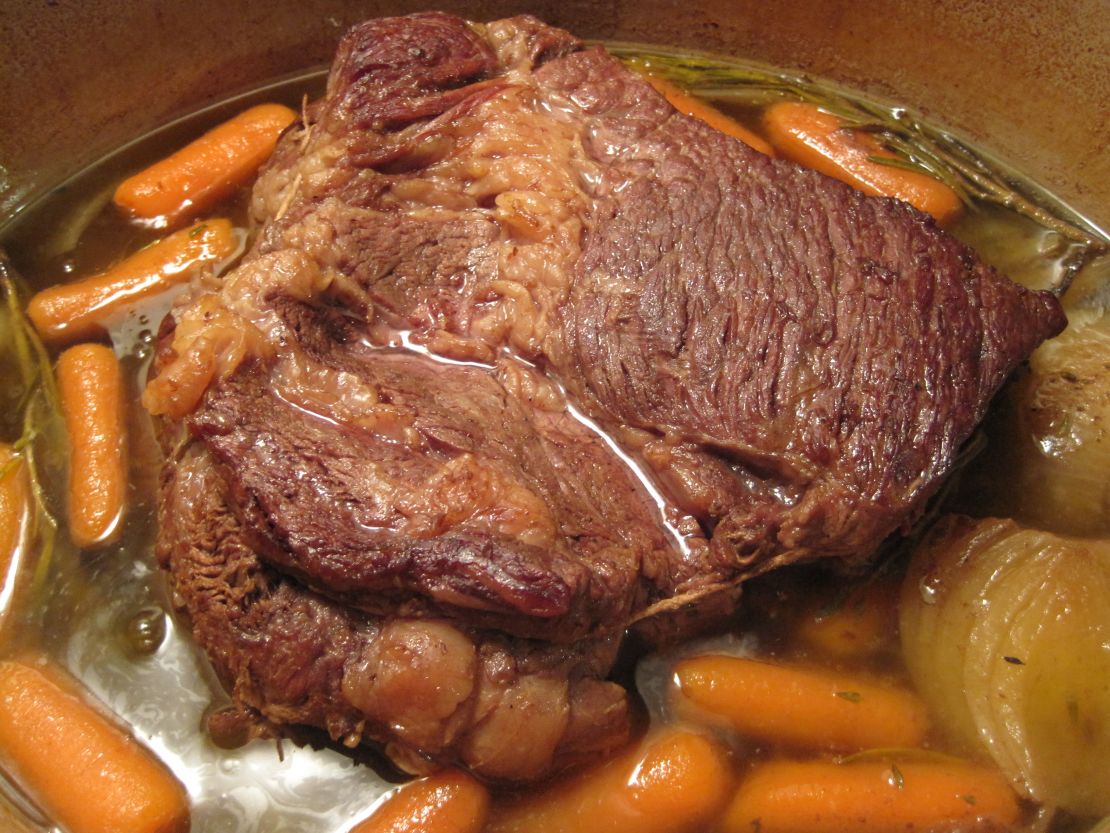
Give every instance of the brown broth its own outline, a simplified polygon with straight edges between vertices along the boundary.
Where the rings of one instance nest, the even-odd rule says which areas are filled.
[[[124,361],[133,401],[130,426],[131,472],[130,510],[119,543],[95,553],[78,553],[67,545],[63,529],[47,571],[39,571],[5,635],[1,653],[36,647],[56,658],[169,765],[189,790],[195,831],[338,831],[361,819],[391,785],[378,770],[338,751],[259,741],[235,750],[218,749],[200,730],[206,709],[227,699],[181,623],[176,622],[152,553],[159,453],[149,418],[137,403],[155,329],[169,302],[162,297],[113,327],[113,344]],[[294,107],[323,91],[323,69],[275,81],[206,109],[134,141],[25,208],[0,234],[18,270],[34,290],[100,271],[159,236],[161,232],[125,221],[111,205],[111,192],[122,176],[142,168],[236,112],[261,101],[277,101]],[[667,701],[671,662],[676,656],[706,649],[808,661],[816,657],[789,637],[802,611],[833,603],[850,580],[817,566],[783,570],[751,584],[730,632],[640,661],[635,681],[656,723],[672,719]],[[1078,245],[1006,208],[977,203],[952,231],[1021,283],[1038,288],[1057,286],[1072,276]],[[761,106],[776,95],[732,89],[714,99],[723,109],[755,128]],[[1075,303],[1088,302],[1108,285],[1106,256],[1088,263],[1074,280]],[[894,634],[867,669],[875,675],[906,682]],[[60,466],[42,471],[48,506],[58,516],[61,505]],[[730,739],[739,760],[761,759],[780,752]],[[246,190],[222,207],[220,213],[246,226]],[[12,441],[20,434],[17,415],[8,407],[0,425],[3,440]],[[48,825],[32,815],[31,822],[42,830]]]

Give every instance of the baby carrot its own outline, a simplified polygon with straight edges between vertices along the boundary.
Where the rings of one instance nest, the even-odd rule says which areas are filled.
[[[414,781],[402,787],[377,808],[372,815],[351,829],[348,833],[480,833],[485,825],[489,807],[489,795],[487,789],[472,777],[459,770],[450,770]]]
[[[674,672],[680,691],[689,703],[727,720],[739,733],[759,739],[799,747],[857,750],[873,747],[918,747],[926,737],[926,711],[924,705],[909,691],[883,686],[869,680],[839,673],[726,656],[701,656],[679,661]]]
[[[70,535],[78,547],[89,547],[110,542],[118,532],[124,512],[127,484],[122,379],[120,367],[111,349],[100,344],[83,344],[69,348],[59,356],[56,373],[69,448],[68,515]]]
[[[51,819],[70,833],[104,833],[109,830],[132,833],[183,833],[189,829],[189,811],[185,792],[175,778],[131,737],[60,682],[61,672],[56,669],[45,671],[36,664],[8,661],[0,663],[0,757],[10,774]]]
[[[764,117],[764,128],[771,143],[783,157],[842,181],[870,195],[895,197],[909,203],[944,224],[954,219],[962,210],[960,199],[952,189],[926,174],[872,161],[871,157],[897,158],[864,132],[845,128],[837,116],[825,112],[812,104],[800,102],[778,102],[766,110]]]
[[[0,442],[0,575],[5,574],[9,563],[20,543],[25,529],[30,496],[24,464],[23,460],[17,455],[10,444]]]
[[[104,317],[132,303],[160,292],[172,285],[189,280],[202,265],[223,260],[231,256],[240,243],[227,219],[215,219],[177,232],[127,258],[106,272],[71,283],[52,286],[36,294],[29,303],[28,315],[44,341],[57,345],[75,341],[100,338],[104,333],[99,323]]]
[[[667,80],[646,73],[644,77],[653,88],[667,99],[674,108],[685,115],[701,120],[719,131],[738,139],[754,149],[768,156],[775,156],[775,150],[765,139],[711,105],[689,94]]]
[[[829,609],[810,610],[801,617],[794,635],[800,644],[825,656],[841,660],[854,660],[873,655],[894,644],[896,637],[897,610],[896,603],[900,589],[895,583],[887,580],[876,580],[854,589],[838,604]]]
[[[731,771],[723,749],[702,735],[685,731],[672,731],[650,740],[646,747],[618,757],[596,768],[507,807],[495,808],[487,833],[624,833],[679,833],[701,829],[717,817],[732,784]]]
[[[134,217],[146,220],[160,220],[169,225],[211,209],[251,178],[271,154],[280,135],[298,116],[293,110],[278,104],[263,104],[251,108],[218,126],[175,153],[122,182],[114,194],[115,203]]]
[[[25,464],[8,443],[0,443],[0,587],[7,589],[10,579],[10,573],[19,556],[28,527],[31,494]],[[7,610],[0,610],[1,618]]]
[[[1014,792],[997,771],[963,762],[934,761],[837,763],[776,761],[755,768],[742,783],[725,813],[722,833],[846,833],[909,833],[936,829],[983,830],[1011,829],[1021,813]]]

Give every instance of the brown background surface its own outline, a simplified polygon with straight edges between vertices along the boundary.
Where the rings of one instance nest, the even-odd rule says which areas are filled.
[[[907,104],[1035,178],[1104,227],[1110,225],[1110,7],[1102,0],[1038,0],[1022,3],[988,0],[857,2],[853,0],[639,0],[582,0],[389,2],[385,0],[272,0],[266,3],[215,0],[0,0],[0,220],[22,201],[129,138],[216,97],[262,79],[326,61],[344,27],[368,16],[435,7],[486,20],[528,10],[583,37],[652,42],[735,55],[808,72]]]

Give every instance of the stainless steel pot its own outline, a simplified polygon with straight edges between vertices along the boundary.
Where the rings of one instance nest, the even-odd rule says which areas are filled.
[[[877,5],[841,0],[441,0],[431,2],[304,0],[251,3],[228,0],[0,0],[0,223],[31,197],[124,141],[216,97],[259,80],[328,60],[339,34],[347,25],[367,17],[435,7],[483,20],[528,11],[589,38],[651,42],[737,55],[804,71],[906,103],[1034,178],[1105,229],[1110,223],[1110,15],[1105,0],[933,0],[895,0]]]

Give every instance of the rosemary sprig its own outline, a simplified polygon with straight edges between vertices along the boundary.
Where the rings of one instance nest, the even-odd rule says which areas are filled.
[[[977,201],[1001,205],[1084,247],[1077,256],[1079,264],[1107,250],[1107,242],[1067,217],[1065,212],[1043,204],[952,135],[921,122],[913,113],[903,108],[883,105],[812,83],[807,77],[736,64],[706,56],[694,56],[650,50],[638,45],[614,44],[607,48],[634,68],[658,74],[700,95],[754,103],[775,98],[790,98],[810,102],[841,118],[848,128],[868,131],[897,158],[874,156],[873,162],[923,172],[949,185],[967,205]]]
[[[61,443],[55,434],[59,424],[59,399],[49,356],[23,311],[23,299],[28,291],[4,252],[0,249],[0,292],[4,296],[0,314],[3,318],[2,326],[16,359],[15,363],[21,394],[18,401],[22,410],[21,433],[12,446],[26,462],[35,510],[32,533],[37,539],[38,558],[34,568],[31,589],[32,597],[36,597],[46,584],[58,538],[58,523],[50,509],[42,474],[48,464],[41,456],[60,453]]]

